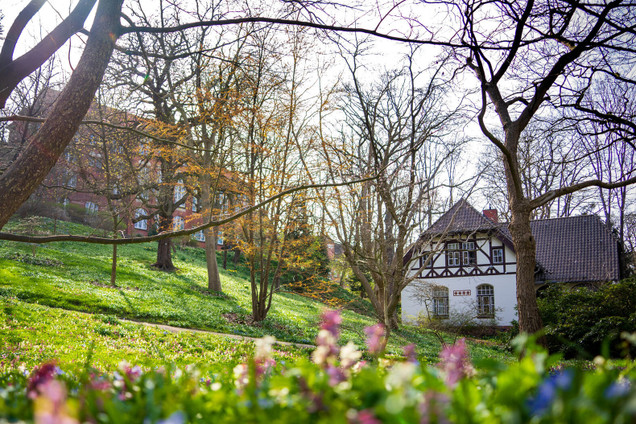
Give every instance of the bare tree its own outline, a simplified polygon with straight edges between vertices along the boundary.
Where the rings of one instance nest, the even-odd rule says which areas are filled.
[[[479,0],[446,4],[451,15],[458,20],[458,31],[453,35],[456,46],[451,51],[459,65],[472,71],[480,88],[481,100],[478,121],[484,136],[501,151],[511,217],[509,228],[515,249],[517,261],[517,297],[520,330],[533,333],[542,328],[535,295],[536,244],[530,228],[530,221],[534,211],[555,199],[592,186],[609,189],[636,182],[636,178],[623,175],[611,182],[595,178],[547,189],[541,193],[529,193],[524,189],[520,148],[524,133],[534,119],[571,115],[579,119],[600,121],[607,128],[611,127],[632,134],[636,126],[631,118],[604,107],[603,99],[594,97],[589,88],[595,86],[601,78],[633,85],[631,68],[635,58],[633,25],[636,9],[632,3],[618,0],[600,3],[530,1],[526,2],[484,1]],[[490,116],[498,118],[499,128],[490,120]]]
[[[342,244],[345,257],[374,307],[378,320],[392,330],[398,327],[397,309],[402,290],[413,279],[405,274],[404,260],[420,226],[419,218],[421,211],[433,206],[432,201],[444,182],[441,178],[443,163],[458,152],[462,142],[453,138],[460,117],[457,110],[442,101],[450,89],[441,77],[443,66],[430,70],[419,70],[412,60],[418,49],[413,49],[406,57],[404,67],[385,73],[379,83],[365,87],[360,76],[366,71],[361,64],[361,50],[357,47],[348,60],[352,80],[345,88],[345,111],[347,128],[338,141],[323,140],[323,156],[329,177],[336,179],[378,172],[378,180],[368,181],[354,188],[335,189],[330,193],[321,193],[321,198],[337,240]]]

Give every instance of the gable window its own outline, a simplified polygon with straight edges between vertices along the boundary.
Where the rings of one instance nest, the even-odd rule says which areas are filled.
[[[494,248],[492,252],[492,260],[493,264],[502,264],[504,261],[503,252],[503,248]]]
[[[483,318],[490,318],[494,317],[494,289],[492,285],[486,284],[481,285],[477,286],[477,309],[478,317]]]
[[[462,265],[476,265],[476,256],[475,243],[471,241],[472,242],[462,242]]]
[[[185,222],[183,217],[179,216],[175,216],[173,219],[173,231],[179,231],[184,229],[185,227]]]
[[[447,287],[441,286],[435,286],[433,289],[433,317],[438,318],[448,318],[449,314],[449,291]]]
[[[147,220],[143,219],[136,222],[135,221],[134,228],[136,229],[143,230],[147,230]],[[144,209],[137,209],[135,213],[135,219],[137,219],[148,214],[147,213]]]
[[[460,266],[460,259],[461,251],[458,249],[461,247],[459,243],[454,242],[447,244],[447,254],[446,252],[448,266]]]
[[[422,268],[422,267],[427,268],[432,268],[434,263],[434,259],[433,252],[423,252],[422,255],[419,260],[419,267]]]

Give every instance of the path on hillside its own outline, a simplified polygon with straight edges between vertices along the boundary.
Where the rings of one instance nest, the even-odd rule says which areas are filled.
[[[206,330],[178,327],[162,324],[126,319],[118,318],[120,321],[133,324],[138,324],[150,327],[153,327],[176,333],[185,332],[208,334],[240,340],[250,340],[254,341],[260,339],[259,337],[252,337],[226,333],[222,333]],[[295,347],[313,349],[316,347],[315,345],[282,341],[276,340],[276,344]]]

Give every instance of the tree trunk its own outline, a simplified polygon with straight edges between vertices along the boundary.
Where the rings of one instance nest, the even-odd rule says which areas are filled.
[[[536,285],[535,280],[536,258],[536,243],[531,231],[530,222],[531,209],[511,205],[511,220],[509,227],[515,249],[517,265],[516,275],[517,300],[519,319],[519,327],[520,331],[532,334],[542,331],[543,327],[536,300]],[[538,341],[543,344],[543,339]]]
[[[221,292],[222,288],[220,278],[218,267],[216,252],[217,236],[218,232],[216,227],[206,229],[205,234],[205,243],[206,257],[208,280],[208,289],[217,292]]]
[[[54,104],[46,120],[17,159],[0,178],[0,228],[2,228],[13,214],[28,198],[45,178],[77,131],[81,122],[89,108],[95,93],[102,79],[112,53],[119,29],[119,23],[122,0],[101,0],[98,6],[95,19],[82,56],[68,83]]]
[[[157,260],[152,266],[162,271],[174,271],[175,269],[174,265],[172,261],[172,240],[169,238],[158,240],[157,256]]]
[[[223,251],[223,265],[222,265],[224,270],[228,269],[227,268],[227,261],[228,253],[226,248],[224,248]]]

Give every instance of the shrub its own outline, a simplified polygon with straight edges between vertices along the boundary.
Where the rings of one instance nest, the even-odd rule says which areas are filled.
[[[568,358],[585,357],[589,358],[602,353],[605,345],[609,354],[615,357],[636,353],[633,347],[629,348],[620,336],[622,332],[633,332],[636,328],[636,279],[630,279],[614,284],[605,284],[595,291],[586,288],[570,289],[562,285],[554,285],[546,289],[537,301],[546,330],[546,336],[550,350],[564,353]]]

